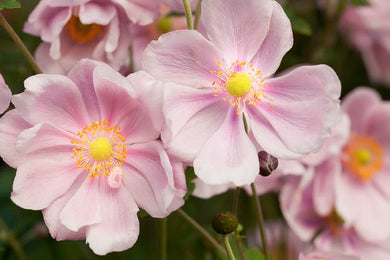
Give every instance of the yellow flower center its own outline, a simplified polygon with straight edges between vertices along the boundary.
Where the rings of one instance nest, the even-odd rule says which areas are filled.
[[[165,17],[161,19],[157,22],[157,27],[159,32],[162,33],[166,33],[172,30],[172,23],[170,18],[169,17]]]
[[[368,136],[361,136],[354,134],[352,134],[351,138],[347,145],[344,147],[342,159],[343,165],[353,174],[357,177],[364,181],[370,180],[375,173],[376,173],[382,168],[383,164],[383,150],[379,143],[375,141],[375,140]]]
[[[119,169],[123,164],[126,157],[127,147],[125,143],[126,138],[121,135],[122,134],[119,127],[110,125],[109,121],[96,121],[90,125],[86,125],[82,130],[77,132],[77,138],[73,138],[71,142],[74,145],[72,158],[76,158],[76,167],[81,168],[85,168],[89,175],[89,177],[95,177],[100,175],[109,176],[114,168]]]
[[[95,160],[97,161],[101,161],[107,159],[112,152],[112,145],[110,141],[106,138],[104,137],[101,137],[94,139],[90,146],[89,149],[90,156]]]
[[[237,107],[237,114],[241,114],[244,110],[246,105],[260,105],[262,99],[267,99],[267,97],[264,93],[264,89],[268,88],[264,81],[260,70],[255,70],[252,64],[248,64],[245,62],[234,61],[229,67],[224,67],[220,62],[216,62],[221,69],[221,71],[208,71],[216,77],[216,79],[212,84],[214,88],[214,96],[222,97],[222,100],[229,102],[232,107]],[[273,107],[271,104],[271,110]]]
[[[236,97],[241,96],[249,92],[250,89],[252,84],[252,79],[250,78],[248,74],[241,72],[235,72],[227,79],[226,84],[226,89],[229,94]]]
[[[91,24],[84,24],[80,21],[79,17],[75,16],[72,15],[71,17],[65,26],[65,28],[69,30],[68,31],[69,35],[73,41],[80,43],[86,43],[91,42],[94,38],[95,40],[96,36],[100,34],[102,30],[102,26],[98,24],[93,23]]]

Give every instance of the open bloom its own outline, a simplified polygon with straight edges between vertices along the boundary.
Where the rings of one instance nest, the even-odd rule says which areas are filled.
[[[276,1],[266,0],[203,0],[201,18],[205,31],[205,35],[193,30],[174,31],[161,36],[158,41],[153,41],[144,52],[143,69],[162,81],[171,82],[166,84],[164,99],[164,112],[166,119],[166,126],[162,133],[162,138],[170,152],[193,165],[197,176],[208,184],[225,184],[231,182],[238,186],[253,182],[258,173],[259,165],[257,155],[258,150],[253,143],[258,143],[262,150],[278,158],[296,158],[319,148],[323,141],[329,134],[329,128],[335,120],[339,106],[340,84],[338,77],[332,69],[325,65],[299,67],[281,76],[275,78],[271,76],[277,69],[284,54],[291,48],[293,40],[290,22],[282,8]]]
[[[131,41],[130,24],[135,23],[143,25],[150,23],[158,17],[160,1],[143,1],[125,0],[121,1],[111,0],[106,1],[96,0],[80,0],[74,1],[42,0],[30,15],[27,22],[24,27],[24,31],[33,35],[40,36],[44,42],[38,48],[35,55],[38,63],[45,73],[54,73],[65,74],[75,62],[82,58],[91,58],[109,63],[113,67],[118,70],[122,69],[125,70],[129,65],[130,60],[129,49]]]
[[[52,236],[58,240],[74,239],[85,239],[95,253],[100,254],[127,249],[133,245],[138,237],[139,227],[137,215],[138,207],[144,208],[152,217],[164,217],[184,203],[185,184],[183,168],[181,163],[169,157],[159,141],[155,141],[159,134],[161,122],[155,119],[154,111],[159,112],[161,103],[155,101],[162,97],[159,88],[154,88],[151,79],[142,73],[132,75],[127,79],[105,64],[89,60],[82,60],[73,67],[66,76],[50,75],[43,74],[30,77],[25,82],[26,92],[13,97],[14,109],[0,119],[0,140],[6,139],[11,150],[1,149],[1,156],[13,166],[17,168],[11,199],[18,205],[26,209],[42,210],[45,222]],[[136,84],[143,82],[142,87]]]
[[[341,29],[347,34],[352,45],[361,52],[368,73],[372,81],[383,83],[390,87],[390,47],[389,43],[390,23],[390,1],[382,0],[368,0],[369,6],[349,7],[344,13],[341,20]]]
[[[5,82],[1,74],[0,75],[0,113],[3,113],[9,106],[12,94],[9,88]]]

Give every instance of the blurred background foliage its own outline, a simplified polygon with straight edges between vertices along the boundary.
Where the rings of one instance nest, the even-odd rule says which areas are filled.
[[[28,259],[158,259],[159,236],[157,235],[161,220],[148,217],[140,217],[140,235],[138,240],[132,248],[124,252],[112,253],[102,257],[94,255],[84,241],[64,241],[58,242],[51,238],[43,222],[41,212],[22,209],[13,204],[10,197],[15,170],[8,167],[4,162],[0,163],[0,259],[16,259],[21,257],[20,252]],[[372,84],[369,80],[360,53],[350,48],[347,41],[337,32],[337,17],[327,17],[326,13],[318,8],[314,0],[286,0],[281,2],[292,23],[294,31],[294,45],[284,58],[279,71],[302,64],[327,64],[335,70],[342,83],[342,96],[358,86],[369,86],[374,88],[381,94],[384,99],[389,100],[390,94],[390,89],[380,85]],[[168,259],[217,259],[221,258],[191,225],[182,218],[180,214],[174,212],[167,218],[168,228]],[[0,27],[0,72],[14,94],[23,92],[23,81],[34,73],[24,57],[4,30]],[[207,200],[203,200],[190,196],[183,209],[218,239],[220,239],[211,229],[211,220],[216,213],[227,210],[232,210],[234,191],[230,191],[226,193]],[[32,9],[36,6],[39,0],[20,0],[22,8],[9,10],[5,8],[1,11],[32,53],[40,42],[40,38],[22,33],[23,25]],[[253,229],[255,220],[254,208],[251,198],[241,191],[238,217],[245,230],[240,234],[245,234],[249,230]],[[279,208],[277,195],[272,193],[261,197],[262,205],[266,220],[282,218]]]

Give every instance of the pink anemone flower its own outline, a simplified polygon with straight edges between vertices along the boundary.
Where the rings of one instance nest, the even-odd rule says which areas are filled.
[[[279,77],[272,77],[285,53],[292,47],[293,39],[290,21],[277,1],[265,0],[203,0],[202,5],[201,21],[204,27],[205,35],[193,30],[174,31],[163,35],[156,41],[151,42],[144,53],[142,68],[166,84],[164,98],[164,114],[167,122],[162,132],[162,139],[169,151],[186,162],[193,163],[196,175],[208,184],[225,184],[231,182],[238,186],[253,182],[258,173],[259,165],[255,143],[259,144],[262,150],[278,158],[290,159],[300,157],[319,148],[324,140],[329,134],[329,129],[336,119],[339,108],[340,82],[334,71],[326,65],[310,66],[301,66]]]
[[[35,55],[38,63],[44,73],[64,74],[69,70],[74,63],[82,58],[90,58],[106,62],[117,70],[128,70],[130,62],[129,48],[131,43],[131,37],[130,27],[131,23],[136,23],[142,25],[149,24],[158,18],[160,1],[156,0],[151,1],[129,0],[80,0],[74,1],[52,0],[42,0],[37,6],[30,15],[24,27],[25,32],[36,36],[40,36],[43,42],[37,49]]]
[[[28,78],[25,82],[26,92],[12,97],[15,108],[0,119],[0,140],[6,139],[10,149],[0,149],[1,156],[13,166],[17,168],[11,198],[14,203],[26,209],[41,210],[51,235],[58,240],[74,240],[85,239],[95,253],[101,255],[114,251],[121,251],[129,248],[136,242],[139,232],[139,225],[137,214],[140,206],[153,217],[163,217],[184,204],[183,196],[186,192],[183,165],[175,159],[170,158],[157,138],[161,127],[161,121],[155,120],[154,112],[160,112],[161,88],[156,87],[152,81],[142,73],[134,74],[127,79],[105,64],[89,60],[82,60],[73,67],[66,76],[41,74]],[[142,81],[144,85],[136,85]]]
[[[9,106],[12,94],[9,88],[5,82],[1,74],[0,75],[0,113],[3,113]]]

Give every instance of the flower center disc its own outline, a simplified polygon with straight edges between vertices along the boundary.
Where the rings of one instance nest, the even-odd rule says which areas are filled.
[[[344,166],[352,173],[356,176],[365,181],[370,180],[374,174],[378,172],[382,168],[383,162],[383,152],[382,148],[379,143],[378,143],[369,136],[359,136],[353,133],[349,142],[344,149],[343,154],[342,161]]]
[[[71,17],[65,26],[68,30],[69,34],[73,41],[80,43],[86,43],[91,41],[101,32],[102,28],[102,26],[98,24],[93,23],[91,24],[84,24],[80,21],[79,17],[75,16],[72,15]]]
[[[226,89],[229,94],[236,97],[241,96],[248,93],[251,88],[252,84],[252,80],[250,76],[246,73],[240,72],[234,72],[226,81]]]
[[[107,138],[101,137],[97,138],[91,143],[89,150],[90,156],[95,160],[100,161],[104,160],[108,158],[112,152],[112,145],[110,141]]]

